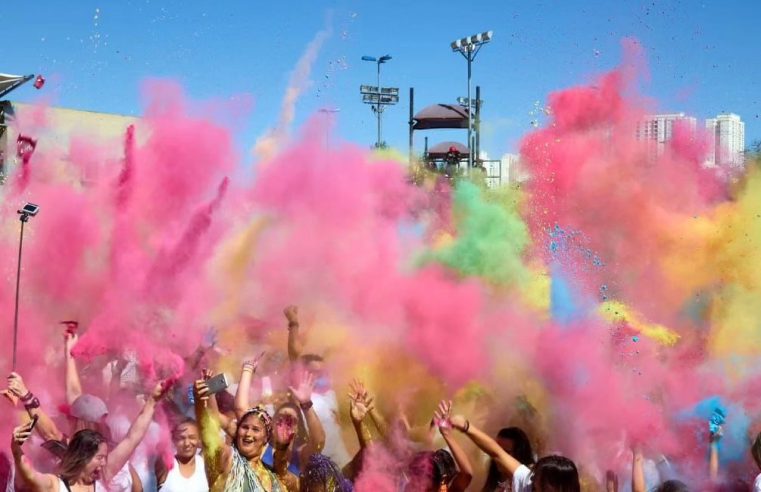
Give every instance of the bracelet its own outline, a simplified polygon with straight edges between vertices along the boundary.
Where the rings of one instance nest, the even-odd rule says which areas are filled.
[[[25,402],[27,402],[32,400],[35,398],[32,392],[30,391],[28,391],[25,396],[20,397],[20,401]]]
[[[299,403],[299,405],[302,411],[305,412],[309,410],[309,409],[313,407],[313,403],[311,400],[305,403]]]
[[[41,406],[39,399],[36,397],[34,397],[29,401],[24,402],[24,406],[26,410],[30,410],[38,408]]]
[[[469,430],[470,425],[469,420],[466,420],[466,423],[464,429],[462,431],[463,433],[467,433]]]
[[[299,322],[289,322],[288,325],[289,330],[294,328],[298,328],[299,326]]]

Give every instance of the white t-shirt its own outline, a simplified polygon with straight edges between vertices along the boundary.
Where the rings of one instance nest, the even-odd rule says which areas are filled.
[[[532,488],[531,477],[532,472],[528,467],[524,465],[520,465],[513,474],[513,481],[512,492],[531,492]]]
[[[179,464],[176,458],[174,460],[174,465],[168,473],[165,481],[160,488],[161,492],[209,492],[209,487],[206,476],[203,458],[199,455],[195,455],[195,469],[193,475],[186,479],[180,472]]]
[[[311,396],[313,404],[313,409],[319,418],[325,433],[325,444],[322,454],[331,458],[334,462],[340,466],[345,465],[351,459],[343,441],[340,426],[337,420],[338,405],[337,401],[336,394],[332,389],[323,393],[313,392]]]
[[[761,474],[758,474],[754,482],[754,486],[753,491],[756,492],[761,492]]]

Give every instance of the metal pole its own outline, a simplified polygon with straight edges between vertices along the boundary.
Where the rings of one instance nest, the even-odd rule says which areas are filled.
[[[475,162],[478,162],[478,159],[480,159],[480,115],[481,107],[480,90],[480,86],[476,86],[475,99],[475,123],[474,127],[475,133]]]
[[[413,159],[413,136],[414,128],[413,130],[414,118],[414,88],[410,86],[409,97],[409,160],[409,164],[412,165]]]
[[[377,84],[378,98],[376,107],[377,119],[377,137],[376,148],[380,148],[382,139],[382,128],[381,105],[381,97],[380,74],[380,70],[381,62],[379,57],[377,64]]]
[[[471,109],[472,105],[471,96],[471,75],[472,71],[471,67],[473,59],[473,47],[469,45],[467,49],[467,81],[468,85],[467,90],[468,128],[467,137],[468,145],[467,143],[468,151],[468,173],[473,165],[472,122]]]
[[[21,222],[21,228],[19,246],[17,270],[16,286],[15,307],[14,321],[13,344],[12,366],[12,370],[16,371],[17,349],[17,336],[18,328],[19,306],[20,282],[21,266],[22,252],[24,229],[24,225],[28,218],[26,215],[22,214],[20,218]]]

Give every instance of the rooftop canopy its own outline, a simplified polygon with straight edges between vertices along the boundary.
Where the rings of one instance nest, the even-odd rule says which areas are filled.
[[[460,154],[465,158],[468,154],[468,148],[464,144],[457,142],[450,141],[446,141],[437,144],[432,147],[428,149],[428,157],[433,159],[444,158],[449,151],[450,147],[455,147]]]
[[[29,75],[23,76],[6,74],[0,73],[0,98],[4,97],[7,94],[13,90],[26,82],[30,80],[35,76]]]
[[[442,129],[466,129],[468,126],[468,109],[460,105],[440,104],[434,104],[424,108],[413,117],[413,130]]]

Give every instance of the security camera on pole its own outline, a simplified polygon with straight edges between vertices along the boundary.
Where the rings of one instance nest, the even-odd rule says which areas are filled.
[[[488,31],[482,33],[459,39],[451,43],[451,47],[454,52],[459,52],[467,59],[467,85],[468,133],[468,171],[473,167],[473,154],[474,144],[472,136],[473,130],[472,106],[474,102],[471,97],[471,84],[472,64],[481,47],[492,39],[493,31]]]

